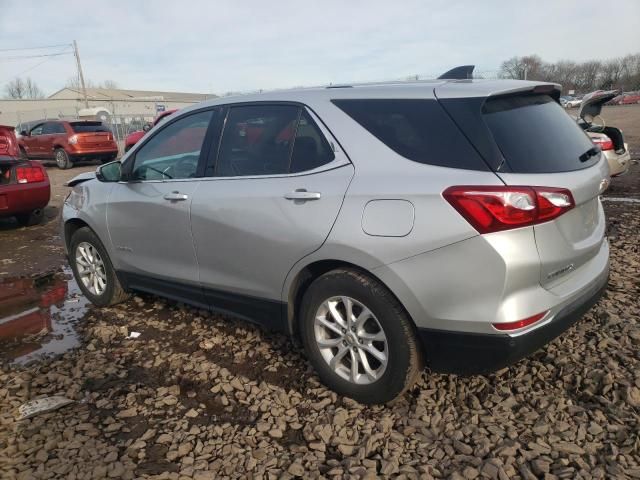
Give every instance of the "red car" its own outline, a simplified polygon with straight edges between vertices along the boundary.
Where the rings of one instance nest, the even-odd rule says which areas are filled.
[[[71,168],[75,162],[79,161],[99,159],[104,163],[114,160],[118,153],[118,147],[110,130],[100,121],[70,121],[54,120],[36,124],[28,131],[21,131],[19,143],[22,158],[37,159],[55,159],[59,168],[64,169]]]
[[[37,224],[43,219],[44,209],[50,200],[50,183],[46,172],[43,166],[37,162],[21,159],[19,153],[18,142],[12,127],[0,126],[0,217],[14,216],[20,224],[27,226]]]
[[[155,118],[153,124],[146,124],[143,130],[133,132],[126,136],[125,141],[125,152],[128,152],[146,133],[148,131],[170,115],[177,111],[177,109],[171,109],[163,112]]]

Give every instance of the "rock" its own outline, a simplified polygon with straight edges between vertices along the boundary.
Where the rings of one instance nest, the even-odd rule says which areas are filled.
[[[283,432],[279,428],[275,428],[268,431],[269,435],[274,438],[282,438],[283,436]]]
[[[352,445],[342,444],[341,444],[337,446],[338,450],[343,456],[347,457],[353,455],[356,449],[356,447]]]
[[[163,444],[169,444],[171,443],[173,438],[172,435],[165,433],[163,434],[162,434],[156,439],[156,443]]]
[[[531,466],[532,470],[535,475],[541,476],[547,473],[549,473],[550,469],[550,465],[547,461],[540,459],[535,459],[531,461]]]
[[[287,470],[287,472],[294,476],[299,477],[300,477],[304,476],[305,472],[305,470],[301,463],[296,462],[292,462]]]
[[[464,443],[454,439],[453,442],[453,446],[455,450],[462,454],[467,455],[471,455],[473,452],[473,448],[470,446]]]
[[[558,452],[568,454],[574,454],[581,455],[585,453],[583,449],[574,443],[568,442],[558,442],[553,445]]]
[[[185,456],[191,452],[193,448],[193,444],[190,442],[183,442],[178,448],[178,455],[179,457],[183,457]]]
[[[135,407],[131,407],[131,408],[123,410],[117,413],[116,417],[119,418],[129,418],[133,417],[137,415],[137,408]]]

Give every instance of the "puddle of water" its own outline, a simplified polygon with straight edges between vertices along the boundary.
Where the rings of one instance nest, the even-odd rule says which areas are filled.
[[[74,327],[87,311],[88,301],[82,294],[70,270],[67,266],[61,273],[38,278],[0,280],[0,359],[11,362],[23,364],[47,355],[59,354],[77,346],[79,341]]]
[[[627,203],[640,203],[640,199],[621,197],[602,197],[602,201],[618,202]]]

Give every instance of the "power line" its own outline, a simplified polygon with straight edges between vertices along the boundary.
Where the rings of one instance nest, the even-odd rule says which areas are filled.
[[[56,45],[52,45],[36,47],[26,47],[10,48],[0,49],[0,52],[7,51],[31,50],[34,50],[51,48],[66,47],[71,46],[71,44],[60,44]]]
[[[38,67],[44,63],[52,59],[50,58],[45,58],[44,60],[20,72],[14,75],[13,74],[13,78],[19,77],[19,76],[24,74]],[[10,82],[12,80],[8,77],[1,81],[0,82],[0,86],[4,85]]]
[[[63,55],[72,54],[73,52],[68,51],[66,52],[61,52],[49,54],[31,55],[27,55],[7,57],[0,57],[0,61],[10,61],[26,59],[35,58],[51,57]]]

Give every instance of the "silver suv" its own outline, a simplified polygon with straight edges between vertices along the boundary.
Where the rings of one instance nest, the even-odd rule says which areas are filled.
[[[400,396],[427,364],[432,370],[467,374],[488,372],[509,365],[544,345],[572,325],[600,296],[607,282],[609,250],[599,195],[608,184],[607,164],[601,153],[560,106],[558,85],[516,81],[439,81],[349,86],[284,91],[210,101],[182,110],[148,133],[124,158],[74,179],[63,212],[65,242],[70,263],[84,294],[99,307],[124,301],[130,291],[143,291],[234,315],[301,338],[308,358],[327,387],[364,403],[383,403]]]

